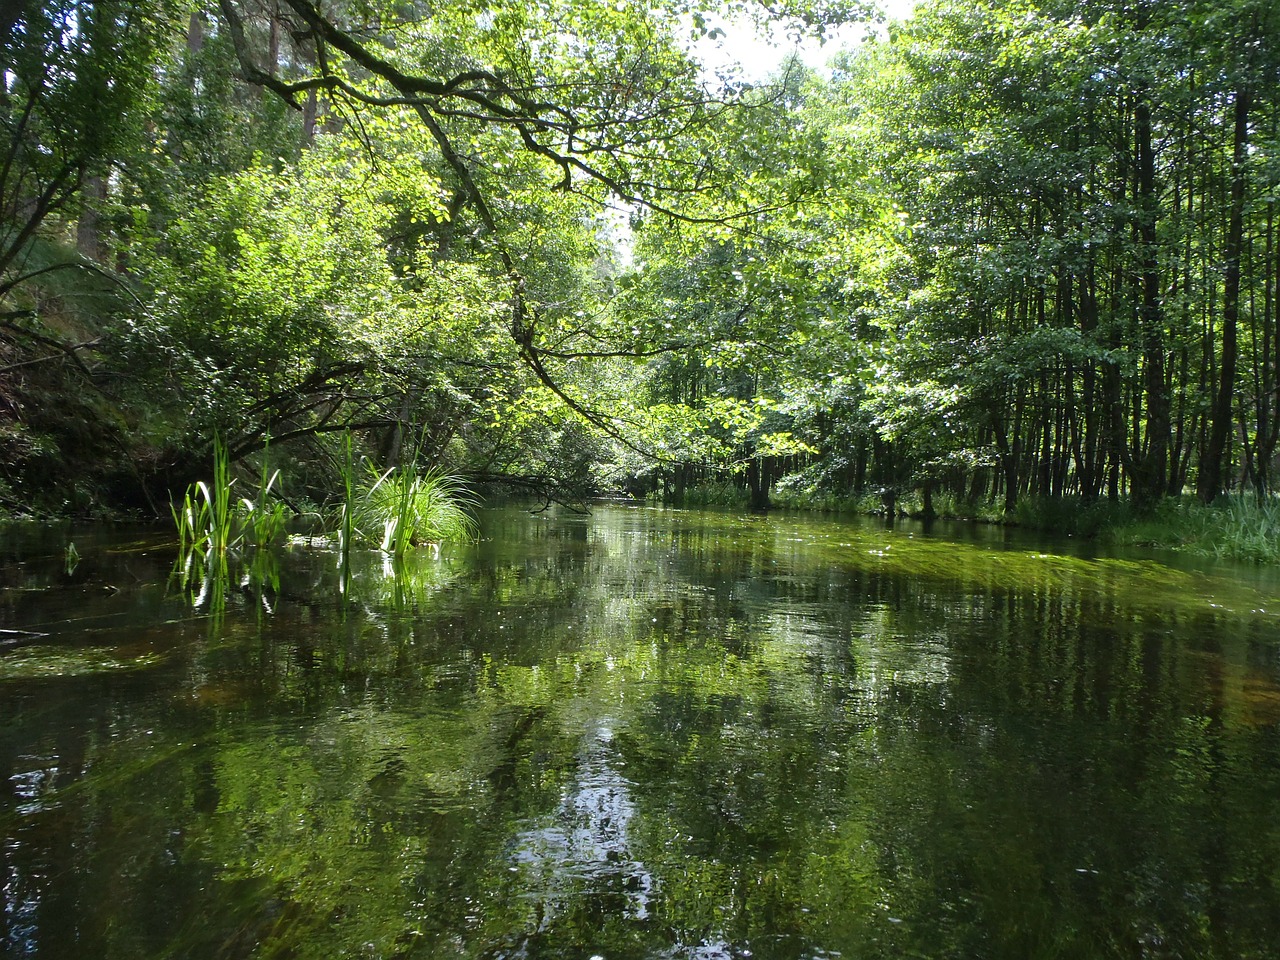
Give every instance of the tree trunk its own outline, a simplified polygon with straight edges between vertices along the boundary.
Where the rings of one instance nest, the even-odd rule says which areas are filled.
[[[757,456],[752,458],[748,467],[747,474],[748,485],[750,490],[749,509],[753,511],[767,511],[771,506],[770,498],[771,474],[771,467],[770,458]]]
[[[1145,437],[1136,437],[1131,476],[1131,493],[1137,507],[1142,510],[1159,499],[1166,490],[1170,428],[1170,406],[1165,377],[1163,314],[1161,302],[1157,224],[1159,210],[1155,179],[1155,162],[1150,105],[1144,92],[1139,94],[1134,110],[1134,127],[1137,182],[1137,208],[1136,229],[1140,252],[1141,292],[1139,323],[1143,352],[1143,387],[1145,395]]]
[[[1248,144],[1248,117],[1252,97],[1246,87],[1236,92],[1233,109],[1234,123],[1229,223],[1224,251],[1224,294],[1222,320],[1222,358],[1219,367],[1217,388],[1212,408],[1209,436],[1198,477],[1197,494],[1202,503],[1210,503],[1222,492],[1224,485],[1224,455],[1233,424],[1233,404],[1237,359],[1237,331],[1239,312],[1243,220],[1247,186],[1246,156]]]
[[[193,11],[189,18],[186,42],[188,53],[193,56],[198,54],[202,51],[204,40],[204,28],[203,15],[198,11]]]
[[[100,175],[86,177],[81,187],[82,208],[77,222],[76,239],[77,250],[83,257],[96,263],[103,263],[104,255],[101,233],[101,209],[107,197],[107,179]]]
[[[304,148],[310,148],[314,143],[318,119],[318,101],[315,89],[310,89],[307,93],[302,112],[302,135]]]

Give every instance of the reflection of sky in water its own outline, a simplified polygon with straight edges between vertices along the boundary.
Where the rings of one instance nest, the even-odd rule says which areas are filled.
[[[55,759],[35,758],[21,758],[40,765],[31,769],[14,774],[8,779],[14,798],[21,801],[15,809],[17,813],[24,815],[36,813],[51,807],[44,795],[52,792],[59,769]]]
[[[38,876],[29,875],[14,863],[22,843],[17,837],[8,837],[3,846],[3,886],[0,891],[3,903],[4,927],[3,951],[5,955],[23,956],[35,953],[39,930],[38,917],[41,895]],[[20,762],[37,765],[29,769],[10,775],[8,782],[13,797],[17,802],[13,812],[23,816],[38,814],[57,805],[49,801],[59,769],[56,758],[28,757],[18,758]]]
[[[25,956],[35,953],[39,930],[37,913],[40,902],[38,891],[28,891],[21,872],[17,867],[6,864],[3,880],[3,906],[6,931],[3,944],[5,954],[11,956]],[[4,843],[5,860],[10,862],[19,845],[16,840],[10,839]]]
[[[633,785],[614,768],[613,733],[607,718],[601,718],[584,737],[574,777],[564,791],[558,810],[543,822],[517,833],[511,855],[516,867],[527,874],[528,897],[543,900],[544,927],[554,918],[556,902],[586,892],[622,894],[628,906],[628,914],[637,919],[647,919],[655,882],[645,865],[629,856],[627,830],[636,810],[629,794]]]
[[[510,869],[523,872],[526,897],[539,901],[541,922],[537,933],[550,928],[561,909],[584,896],[609,894],[620,897],[626,905],[624,915],[639,922],[649,919],[659,883],[646,865],[630,854],[628,832],[636,811],[630,794],[634,785],[614,768],[617,760],[611,718],[597,718],[583,737],[574,777],[564,790],[559,807],[553,814],[517,833],[510,856],[514,864]],[[751,955],[749,951],[736,949],[724,940],[713,939],[694,945],[678,944],[656,956],[673,960],[733,960]]]

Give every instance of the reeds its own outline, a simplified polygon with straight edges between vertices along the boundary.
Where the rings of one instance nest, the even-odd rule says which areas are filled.
[[[181,558],[205,554],[224,555],[232,542],[231,480],[228,450],[219,436],[214,438],[213,478],[211,482],[198,481],[190,486],[185,494],[181,507],[170,505],[179,536],[179,553]]]
[[[343,450],[343,457],[340,470],[343,487],[343,499],[339,509],[338,526],[339,550],[340,590],[345,596],[350,579],[351,567],[351,548],[355,531],[354,519],[355,505],[355,466],[351,435],[348,430],[344,433]]]
[[[221,437],[215,437],[213,447],[213,475],[210,482],[198,481],[189,487],[180,506],[171,505],[171,511],[178,531],[180,557],[208,554],[225,555],[229,549],[240,546],[265,546],[284,537],[287,507],[273,493],[279,478],[279,471],[270,472],[265,447],[258,488],[255,496],[232,499],[235,479],[231,477],[229,452]]]
[[[264,445],[257,495],[255,499],[241,498],[239,502],[240,512],[238,520],[240,542],[257,547],[269,545],[284,538],[286,523],[286,503],[272,495],[280,475],[279,470],[270,472],[267,454],[269,447]]]
[[[467,509],[475,502],[458,479],[438,471],[419,474],[410,463],[405,463],[380,473],[371,468],[356,510],[361,529],[388,555],[400,557],[411,547],[475,537],[475,523]]]
[[[476,502],[459,480],[436,470],[419,475],[411,460],[383,472],[362,464],[355,454],[352,437],[345,435],[339,460],[340,502],[326,524],[337,539],[340,590],[345,597],[351,579],[353,546],[360,541],[379,548],[398,568],[410,550],[423,545],[437,547],[444,540],[474,538],[477,527],[469,511]],[[190,485],[180,505],[170,505],[179,539],[179,554],[175,573],[185,589],[193,589],[195,606],[213,608],[228,586],[228,553],[244,566],[250,586],[274,587],[278,577],[267,547],[285,538],[286,506],[278,494],[280,473],[270,469],[265,449],[255,495],[236,498],[228,449],[219,436],[214,442],[213,479]],[[240,548],[252,548],[251,556],[240,558]]]

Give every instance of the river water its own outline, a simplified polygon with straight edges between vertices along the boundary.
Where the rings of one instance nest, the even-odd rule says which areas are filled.
[[[213,585],[173,578],[174,547],[165,531],[4,527],[0,541],[0,954],[44,958],[906,958],[1265,958],[1280,951],[1280,583],[1267,571],[1113,556],[983,528],[942,528],[617,507],[580,515],[485,511],[480,542],[421,553],[401,567],[361,554],[344,593],[331,549],[294,545]]]

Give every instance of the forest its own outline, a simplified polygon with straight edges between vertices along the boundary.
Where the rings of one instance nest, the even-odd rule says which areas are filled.
[[[601,960],[1237,960],[1276,957],[1280,934],[1280,1],[1250,0],[0,0],[0,957],[112,960]]]
[[[1272,503],[1280,432],[1280,11],[1270,0],[923,0],[902,23],[841,0],[659,0],[650,6],[601,0],[20,0],[0,16],[0,510],[16,516],[166,514],[172,497],[206,472],[215,440],[247,471],[269,454],[290,505],[325,503],[350,449],[378,470],[406,464],[479,490],[570,503],[622,492],[677,503],[822,506],[1059,522],[1119,506],[1144,516],[1167,504]],[[740,24],[762,23],[814,44],[841,23],[866,23],[866,36],[814,70],[793,56],[763,83],[701,65],[696,50]]]

